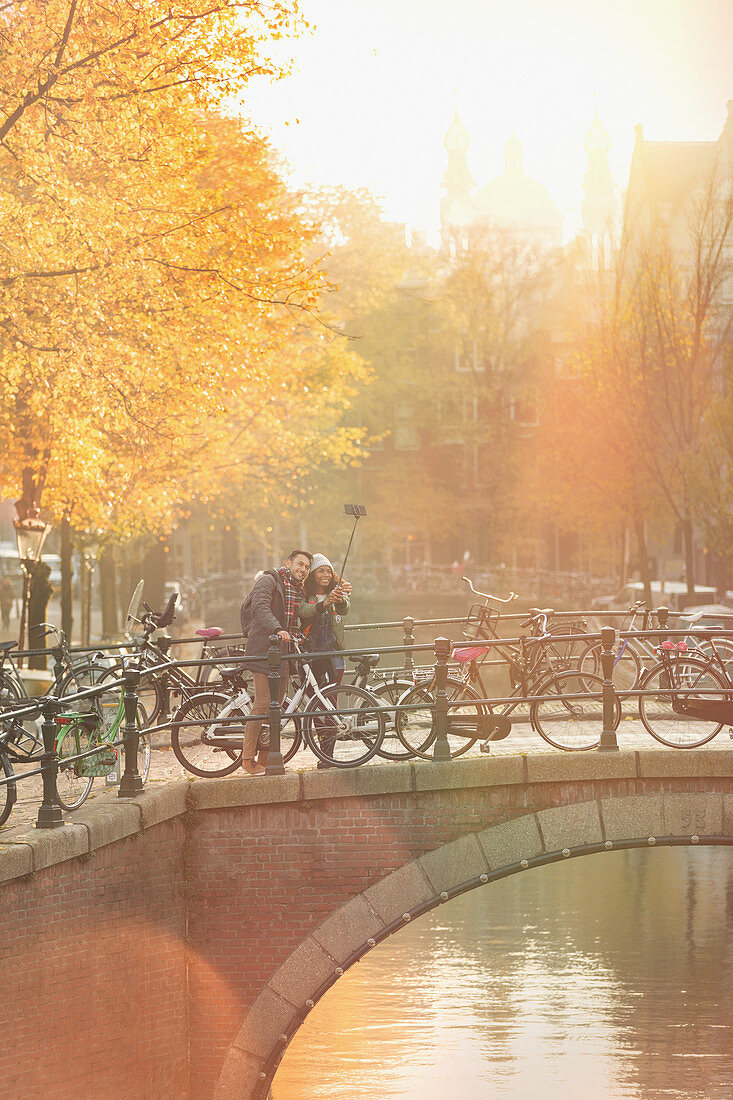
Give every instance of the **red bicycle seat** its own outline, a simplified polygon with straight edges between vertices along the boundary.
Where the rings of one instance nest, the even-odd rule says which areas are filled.
[[[206,639],[212,639],[221,636],[223,633],[223,629],[218,627],[209,627],[196,630],[196,634]]]
[[[490,647],[488,646],[474,646],[469,647],[454,649],[453,654],[454,659],[460,663],[467,663],[485,654]]]

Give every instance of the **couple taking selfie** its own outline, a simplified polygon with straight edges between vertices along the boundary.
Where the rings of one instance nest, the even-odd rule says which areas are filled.
[[[266,715],[270,704],[267,658],[271,635],[277,634],[281,640],[281,651],[288,652],[293,641],[302,645],[307,638],[307,648],[315,652],[333,652],[334,656],[313,660],[311,667],[320,683],[341,682],[345,662],[338,654],[344,643],[344,617],[348,614],[351,585],[338,579],[329,560],[323,555],[295,549],[289,555],[283,567],[261,573],[242,607],[242,632],[247,635],[244,665],[252,671],[254,684],[253,713]],[[250,775],[264,775],[267,752],[260,735],[263,719],[246,722],[242,760],[242,769]],[[280,702],[285,697],[288,675],[284,670],[280,686]]]

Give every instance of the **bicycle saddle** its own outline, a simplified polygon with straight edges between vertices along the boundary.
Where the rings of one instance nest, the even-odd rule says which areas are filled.
[[[208,627],[206,628],[198,629],[195,633],[205,639],[212,639],[221,636],[223,633],[223,629],[219,627]]]
[[[226,680],[235,679],[243,676],[247,673],[239,666],[228,666],[226,667],[218,666],[218,672],[222,680]]]
[[[352,663],[358,665],[363,663],[370,668],[376,667],[379,663],[380,659],[380,654],[371,653],[358,656],[352,656],[348,658]]]
[[[17,646],[17,640],[11,641],[0,642],[0,652],[6,652],[13,648]]]
[[[687,622],[692,623],[698,622],[704,616],[705,612],[701,610],[690,615],[681,614],[680,618]]]
[[[551,616],[555,614],[555,609],[551,608],[530,608],[527,613],[529,616],[534,617],[541,615]]]

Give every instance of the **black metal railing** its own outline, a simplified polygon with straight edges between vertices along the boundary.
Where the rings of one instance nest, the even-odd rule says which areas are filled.
[[[120,677],[62,698],[47,696],[6,707],[0,713],[0,726],[42,716],[42,753],[28,760],[41,766],[0,778],[0,785],[16,784],[41,774],[43,781],[43,794],[36,824],[37,828],[55,828],[64,823],[61,809],[56,801],[58,716],[63,709],[124,687],[124,733],[113,741],[98,741],[93,748],[64,759],[64,766],[100,752],[106,746],[123,746],[124,766],[117,797],[135,797],[146,789],[138,765],[140,731],[136,719],[141,672],[131,660]],[[379,703],[373,708],[390,715],[419,708],[433,712],[432,760],[438,764],[451,759],[452,710],[465,705],[466,699],[449,699],[447,689],[453,643],[446,637],[435,638],[429,643],[415,642],[415,628],[466,622],[464,617],[459,620],[415,620],[407,616],[402,622],[352,625],[350,629],[403,629],[402,644],[362,647],[345,650],[339,655],[359,657],[371,653],[402,656],[401,671],[414,675],[416,654],[431,654],[429,682],[432,697],[417,703]],[[528,694],[469,698],[472,705],[489,710],[509,704],[519,706],[579,698],[600,699],[602,723],[598,751],[619,751],[616,722],[620,701],[659,694],[659,689],[645,690],[642,686],[619,691],[612,680],[618,638],[648,639],[660,644],[665,640],[689,638],[691,629],[671,629],[668,616],[660,609],[659,626],[641,631],[619,631],[610,626],[593,631],[551,635],[552,644],[598,642],[601,647],[602,684],[600,692]],[[282,719],[357,714],[359,709],[305,710],[284,713],[280,697],[283,677],[291,665],[333,656],[333,652],[293,654],[282,654],[278,637],[273,635],[266,659],[270,702],[267,713],[211,719],[211,725],[238,725],[251,721],[267,721],[270,737],[266,772],[275,776],[285,772],[281,742]],[[168,658],[142,670],[145,676],[166,675],[171,668],[181,670],[231,664],[244,658],[228,653],[186,660]],[[471,644],[487,649],[541,645],[549,639],[520,637],[471,639]],[[733,630],[695,628],[695,638],[733,640]],[[733,701],[733,684],[728,688],[696,688],[694,693]],[[124,647],[117,645],[73,648],[72,653],[116,652]],[[147,734],[177,725],[182,727],[201,723],[174,719],[145,730]],[[223,635],[216,639],[217,649],[231,641],[243,642],[242,635]],[[201,637],[173,640],[173,646],[202,645]],[[502,616],[502,620],[526,619],[526,613]],[[561,614],[577,618],[587,613],[575,611]],[[682,693],[669,688],[670,698]],[[478,718],[477,737],[482,730]]]

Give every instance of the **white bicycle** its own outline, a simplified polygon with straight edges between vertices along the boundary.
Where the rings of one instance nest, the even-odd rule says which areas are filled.
[[[296,691],[283,702],[280,741],[284,762],[289,761],[304,743],[323,764],[339,768],[354,767],[366,762],[379,751],[385,732],[385,711],[378,698],[365,688],[355,685],[339,684],[319,685],[307,661],[298,664],[294,674]],[[252,711],[253,700],[244,682],[245,671],[240,668],[223,668],[221,672],[223,690],[200,692],[187,699],[178,709],[172,719],[171,738],[174,754],[186,770],[200,777],[218,777],[232,774],[241,764],[244,727]]]

